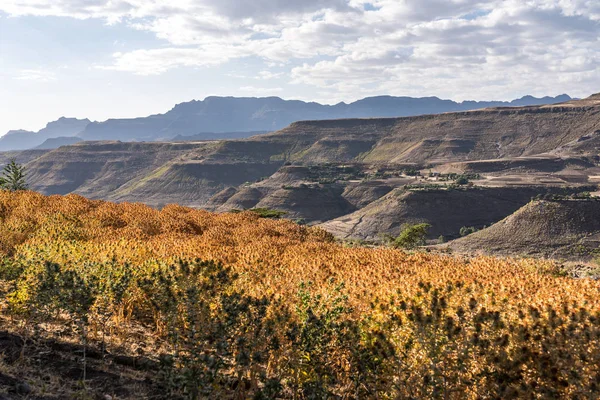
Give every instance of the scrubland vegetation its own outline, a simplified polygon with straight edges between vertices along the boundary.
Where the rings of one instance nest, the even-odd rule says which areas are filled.
[[[29,351],[1,360],[0,376],[14,375],[30,383],[29,395],[90,398],[106,395],[122,398],[387,399],[571,398],[591,399],[600,397],[600,282],[562,277],[552,262],[488,258],[464,258],[383,248],[348,248],[336,243],[327,232],[278,219],[266,219],[253,212],[217,214],[171,205],[158,211],[140,204],[118,204],[88,200],[75,195],[46,197],[35,193],[0,191],[0,270],[3,295],[2,323],[30,344],[46,340],[77,344],[83,352],[77,362],[77,385],[70,385],[66,376],[41,384],[37,363]],[[111,393],[111,386],[101,386],[85,361],[94,355],[105,370],[117,369],[117,360],[135,360],[125,364],[140,373],[137,392]]]

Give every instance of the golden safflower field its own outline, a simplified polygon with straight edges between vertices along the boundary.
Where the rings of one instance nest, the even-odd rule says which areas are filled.
[[[74,343],[89,351],[148,359],[139,391],[115,398],[398,399],[570,398],[591,399],[600,397],[600,282],[589,279],[573,279],[562,275],[554,262],[542,260],[459,256],[383,248],[351,247],[335,241],[328,232],[283,220],[262,218],[253,212],[216,214],[173,205],[157,210],[141,204],[120,204],[89,200],[76,195],[46,196],[31,192],[0,192],[0,251],[2,255],[3,320],[10,331],[33,338]],[[66,396],[88,394],[91,398],[110,389],[96,381],[85,356],[77,363],[77,387],[58,377],[54,385]],[[104,360],[99,369],[110,370],[112,365]],[[32,393],[43,392],[33,379]],[[28,368],[32,362],[19,360]]]

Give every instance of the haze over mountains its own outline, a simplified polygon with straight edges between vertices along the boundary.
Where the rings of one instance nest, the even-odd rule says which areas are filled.
[[[330,119],[400,117],[471,110],[490,107],[541,105],[563,102],[571,99],[567,94],[554,97],[535,98],[530,95],[510,102],[494,101],[474,101],[456,102],[432,97],[418,98],[383,96],[366,98],[349,104],[324,105],[316,103],[282,99],[277,97],[253,98],[219,97],[209,97],[202,101],[192,101],[179,104],[166,113],[131,119],[110,119],[104,122],[92,122],[88,119],[62,118],[49,124],[38,132],[14,130],[0,138],[0,151],[24,150],[36,148],[51,149],[85,140],[90,141],[109,140],[132,141],[152,141],[185,140],[189,135],[189,140],[231,139],[248,137],[260,133],[282,129],[294,122],[305,120],[326,120]]]
[[[5,151],[31,149],[41,145],[47,140],[59,138],[74,137],[81,133],[91,121],[88,119],[81,119],[60,117],[57,121],[49,122],[46,127],[37,132],[21,130],[12,130],[0,138],[0,151]]]

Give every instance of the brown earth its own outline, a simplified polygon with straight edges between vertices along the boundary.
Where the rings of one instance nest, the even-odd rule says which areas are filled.
[[[509,187],[491,188],[480,187],[451,189],[445,188],[415,188],[406,189],[398,188],[378,200],[355,212],[319,225],[340,238],[370,240],[381,240],[383,235],[398,236],[404,224],[427,223],[431,225],[428,236],[432,239],[443,236],[447,239],[458,238],[461,227],[475,227],[479,229],[497,222],[526,204],[537,195],[549,192],[556,193],[566,193],[579,192],[583,188],[535,187],[513,188]]]
[[[441,246],[462,253],[476,253],[500,255],[517,255],[557,258],[567,260],[589,260],[597,256],[600,243],[600,200],[593,199],[589,200],[572,200],[532,201],[508,217],[488,228]]]

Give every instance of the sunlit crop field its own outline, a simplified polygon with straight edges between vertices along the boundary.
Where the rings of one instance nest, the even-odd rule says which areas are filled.
[[[138,324],[157,338],[170,375],[179,377],[162,386],[166,397],[201,398],[474,398],[598,398],[600,394],[600,282],[560,277],[553,262],[482,257],[472,258],[380,248],[348,247],[336,242],[327,232],[282,220],[263,219],[253,213],[217,214],[171,205],[159,211],[140,204],[118,204],[88,200],[76,195],[47,197],[31,192],[0,192],[0,250],[3,256],[2,278],[10,287],[5,313],[36,326],[72,322],[74,336],[93,343],[102,339],[127,342],[127,328]]]

